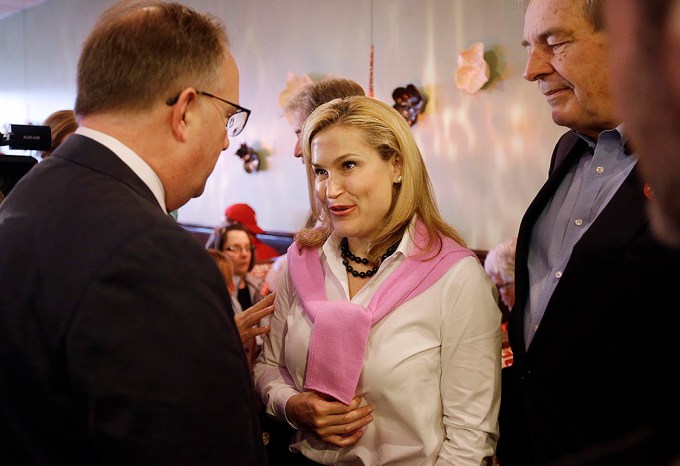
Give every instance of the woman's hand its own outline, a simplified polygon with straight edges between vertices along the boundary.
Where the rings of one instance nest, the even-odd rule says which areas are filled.
[[[274,304],[275,292],[263,298],[261,301],[242,312],[235,314],[234,318],[241,338],[244,344],[256,336],[269,332],[271,326],[259,327],[254,327],[262,318],[274,312]]]
[[[362,401],[361,397],[355,397],[349,406],[324,395],[310,391],[295,395],[289,399],[286,405],[286,415],[294,424],[308,429],[314,432],[323,440],[336,446],[343,447],[353,445],[360,439],[364,432],[363,428],[373,420],[372,414],[373,408],[369,405],[359,407]]]

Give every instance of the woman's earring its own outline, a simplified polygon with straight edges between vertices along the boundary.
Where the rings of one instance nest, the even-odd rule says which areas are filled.
[[[402,182],[402,177],[400,174],[397,178],[397,179],[396,183],[399,184],[403,183]]]

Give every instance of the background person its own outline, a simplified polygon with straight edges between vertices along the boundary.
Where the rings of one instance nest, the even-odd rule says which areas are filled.
[[[650,0],[645,2],[626,0],[620,2],[604,0],[604,17],[609,29],[617,34],[617,39],[611,46],[612,87],[619,113],[626,116],[626,129],[630,136],[632,145],[640,155],[640,169],[653,194],[654,202],[648,203],[654,230],[661,239],[676,248],[680,248],[680,96],[680,65],[677,59],[680,48],[680,2],[673,0]]]
[[[523,41],[529,56],[523,77],[537,84],[551,108],[554,123],[571,129],[559,140],[551,158],[549,178],[526,211],[520,226],[517,242],[515,284],[516,301],[509,322],[509,336],[514,358],[512,366],[504,369],[498,454],[501,466],[543,465],[619,438],[650,418],[650,403],[669,381],[677,364],[675,334],[680,318],[677,313],[669,313],[667,303],[675,301],[680,274],[678,254],[659,244],[652,234],[646,215],[647,198],[637,165],[637,157],[628,149],[626,128],[615,113],[609,85],[608,48],[621,34],[606,35],[596,17],[597,0],[530,0],[526,9]]]
[[[678,206],[680,179],[680,158],[677,153],[680,130],[680,103],[675,94],[678,90],[678,74],[677,53],[680,46],[680,2],[673,0],[652,0],[643,2],[624,0],[610,1],[601,1],[604,24],[608,32],[616,34],[617,40],[611,44],[609,57],[612,74],[611,83],[618,113],[626,116],[626,130],[630,135],[632,145],[640,155],[640,170],[651,189],[653,201],[647,204],[654,231],[661,240],[677,248],[680,243],[680,210]],[[680,408],[674,388],[680,369],[676,360],[674,367],[675,375],[668,376],[668,383],[661,385],[649,409],[652,418],[616,439],[562,459],[558,465],[623,466],[680,464],[680,449],[676,441],[679,435],[677,422]]]
[[[233,204],[225,209],[226,224],[237,222],[241,224],[247,229],[251,236],[251,241],[255,248],[255,253],[254,258],[255,262],[259,262],[278,257],[280,255],[277,250],[257,238],[257,235],[265,232],[257,223],[255,211],[247,204]]]
[[[44,151],[40,154],[43,159],[50,156],[53,151],[70,135],[74,133],[78,127],[78,125],[74,110],[60,110],[54,112],[47,117],[43,123],[43,125],[51,127],[51,146],[49,151]]]
[[[249,308],[241,312],[237,312],[234,317],[245,351],[249,366],[251,371],[258,353],[257,349],[257,345],[255,337],[262,335],[270,330],[268,326],[259,326],[260,321],[272,313],[274,309],[274,293],[265,297],[257,303]],[[233,261],[227,253],[213,249],[207,249],[208,253],[214,260],[225,280],[226,285],[232,299],[235,299],[235,288],[233,272]]]
[[[495,299],[495,288],[472,252],[459,244],[463,242],[455,230],[444,222],[437,210],[422,157],[405,120],[391,107],[367,96],[332,100],[316,109],[304,123],[302,138],[310,188],[317,198],[311,210],[323,222],[316,228],[301,231],[288,253],[288,267],[278,290],[271,331],[255,366],[256,387],[271,414],[299,428],[292,448],[313,462],[325,464],[481,464],[494,453],[499,396],[500,348],[500,314]]]
[[[515,300],[514,284],[515,266],[515,252],[517,239],[514,237],[506,240],[498,244],[488,251],[484,263],[485,270],[491,277],[498,289],[500,298],[508,311],[511,311]],[[505,319],[508,319],[506,314]]]
[[[233,304],[238,307],[237,312],[247,309],[262,300],[264,296],[264,281],[250,273],[255,264],[254,246],[252,242],[252,236],[247,228],[239,223],[233,223],[228,225],[216,228],[206,244],[207,248],[225,252],[231,259],[233,266],[233,274],[236,300]]]
[[[173,2],[125,2],[117,3],[104,12],[85,41],[78,65],[76,112],[81,126],[46,160],[33,167],[0,206],[0,433],[0,464],[83,465],[101,464],[114,465],[149,464],[182,465],[267,464],[254,404],[251,379],[224,281],[206,251],[167,214],[201,193],[220,153],[247,123],[247,112],[239,107],[238,72],[222,25],[215,19]]]
[[[484,261],[484,268],[491,278],[497,287],[501,302],[499,306],[503,314],[502,322],[501,326],[502,330],[502,367],[506,367],[512,364],[513,360],[512,351],[509,344],[507,325],[508,320],[515,301],[515,262],[516,236],[501,242],[488,251]]]

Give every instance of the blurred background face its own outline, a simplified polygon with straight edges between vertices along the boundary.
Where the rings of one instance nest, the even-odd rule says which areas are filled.
[[[296,137],[296,144],[294,150],[294,156],[297,158],[302,158],[303,154],[301,144],[301,129],[308,115],[304,114],[302,110],[298,110],[293,113],[293,126]]]
[[[247,273],[253,252],[249,235],[245,231],[235,230],[227,232],[227,237],[224,244],[224,251],[232,258],[234,265],[234,274],[238,276],[243,277]]]
[[[611,44],[609,57],[612,76],[612,87],[617,111],[624,121],[626,133],[635,152],[639,157],[638,163],[644,179],[652,188],[654,200],[648,203],[654,230],[662,240],[672,245],[680,246],[680,157],[678,150],[680,143],[680,68],[677,64],[680,47],[680,2],[676,0],[649,3],[638,0],[604,0],[602,8],[604,27],[617,37]],[[651,24],[646,10],[660,7],[663,3],[671,9],[663,15],[664,25]]]

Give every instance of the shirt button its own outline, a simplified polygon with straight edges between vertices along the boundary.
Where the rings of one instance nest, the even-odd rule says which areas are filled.
[[[597,166],[595,170],[597,174],[601,174],[604,173],[605,170],[604,167],[600,166]]]
[[[561,278],[562,274],[562,272],[561,271],[557,271],[555,274],[556,279],[557,278]]]
[[[583,220],[579,218],[574,221],[574,222],[576,226],[581,226],[583,224]]]

